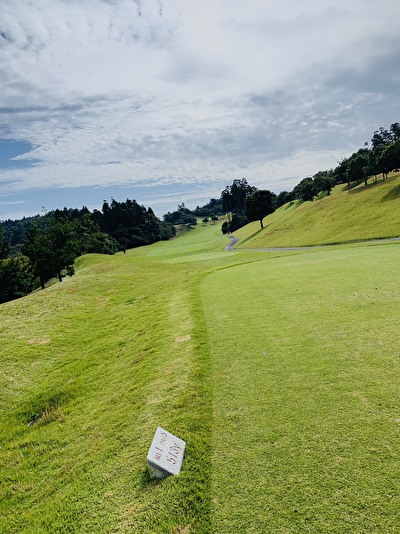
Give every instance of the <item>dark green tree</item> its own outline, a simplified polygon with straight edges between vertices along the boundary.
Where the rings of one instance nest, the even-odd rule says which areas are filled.
[[[19,298],[26,295],[32,291],[34,287],[34,275],[31,264],[28,257],[20,255],[15,257],[0,260],[0,303],[2,303]]]
[[[311,177],[307,177],[300,181],[300,183],[293,188],[293,193],[296,198],[300,199],[305,202],[306,201],[313,201],[314,197],[317,192],[314,183],[313,179]]]
[[[328,170],[326,171],[320,171],[316,174],[315,174],[313,178],[314,184],[315,189],[317,193],[324,193],[329,196],[334,185],[335,185],[335,181],[333,177],[333,171]]]
[[[35,224],[28,233],[28,239],[23,245],[22,250],[25,255],[29,257],[35,274],[38,278],[42,289],[44,289],[46,282],[56,276],[61,283],[64,273],[73,274],[73,264],[75,259],[79,254],[79,242],[73,227],[69,221],[64,218],[55,219],[54,217],[46,216],[44,225]]]
[[[381,152],[378,157],[377,164],[379,168],[383,175],[383,181],[387,177],[388,173],[395,169],[400,167],[400,139],[383,148]]]
[[[248,196],[252,194],[256,189],[255,187],[249,185],[246,179],[242,178],[243,179],[235,179],[231,185],[225,187],[221,194],[223,205],[223,210],[228,213],[228,212],[237,214],[239,217],[243,217],[245,213],[246,200]]]
[[[361,149],[355,153],[349,158],[348,167],[347,171],[348,175],[349,182],[355,182],[360,183],[363,179],[367,184],[365,174],[365,168],[368,168],[369,162],[369,153],[368,149]]]
[[[246,207],[245,212],[246,216],[249,221],[253,221],[257,220],[260,222],[261,230],[263,227],[263,218],[275,210],[276,202],[276,195],[268,190],[256,190],[250,195],[246,198]]]

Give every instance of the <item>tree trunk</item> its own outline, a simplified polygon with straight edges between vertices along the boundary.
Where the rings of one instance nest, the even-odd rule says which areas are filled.
[[[260,219],[260,220],[261,229],[265,228],[263,226],[263,219]]]
[[[58,274],[58,278],[59,282],[62,282],[62,278],[60,270],[57,274]]]

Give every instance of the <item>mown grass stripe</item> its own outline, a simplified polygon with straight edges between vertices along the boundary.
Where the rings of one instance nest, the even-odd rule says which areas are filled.
[[[215,532],[396,532],[399,524],[400,494],[397,447],[400,429],[395,419],[400,411],[397,312],[400,301],[397,277],[400,254],[399,245],[330,250],[275,258],[212,273],[202,285],[204,307],[208,310],[208,325],[213,362],[212,370],[214,391],[212,496],[212,522]]]

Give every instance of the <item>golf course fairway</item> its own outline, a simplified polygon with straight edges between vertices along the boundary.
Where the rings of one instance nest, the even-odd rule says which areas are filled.
[[[273,252],[224,251],[227,241],[219,224],[198,227],[172,240],[110,256],[86,255],[76,261],[76,275],[26,297],[1,305],[0,413],[0,533],[92,533],[96,532],[143,533],[273,533],[340,532],[397,533],[400,522],[399,440],[400,434],[399,283],[400,243],[362,243]],[[158,424],[187,442],[181,474],[159,481],[149,480],[146,467],[147,452]]]

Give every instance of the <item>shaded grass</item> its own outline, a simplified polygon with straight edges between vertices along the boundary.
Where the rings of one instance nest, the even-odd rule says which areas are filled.
[[[400,495],[398,451],[400,402],[398,395],[400,372],[397,321],[400,297],[397,281],[400,247],[395,245],[317,251],[273,258],[269,255],[262,261],[213,273],[205,281],[202,288],[204,306],[208,311],[210,344],[212,348],[214,399],[213,422],[212,521],[214,532],[397,532],[400,519]]]

